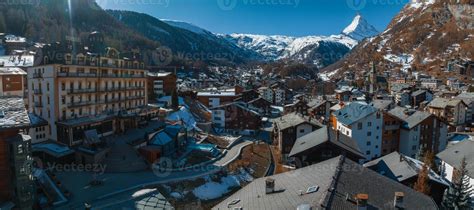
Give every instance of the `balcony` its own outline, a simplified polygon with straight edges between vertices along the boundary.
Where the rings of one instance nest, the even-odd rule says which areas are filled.
[[[90,88],[88,89],[68,89],[67,92],[69,94],[77,94],[90,93],[94,93],[98,90],[94,88]]]
[[[71,108],[85,106],[92,105],[96,103],[95,101],[80,101],[78,102],[72,102],[67,104],[68,107]]]
[[[58,75],[58,77],[80,77],[89,78],[93,78],[97,77],[97,74],[93,73],[86,73],[70,72],[59,72]]]
[[[43,74],[41,73],[33,73],[33,78],[43,78]]]
[[[41,95],[42,94],[42,90],[40,89],[34,89],[33,91],[35,95]]]

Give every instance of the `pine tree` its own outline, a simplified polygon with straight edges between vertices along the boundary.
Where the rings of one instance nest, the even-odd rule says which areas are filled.
[[[470,186],[470,179],[467,175],[468,171],[466,168],[467,163],[464,157],[461,162],[461,165],[459,169],[453,171],[453,177],[451,186],[446,190],[443,199],[442,206],[447,209],[459,209],[461,210],[466,209],[470,209],[472,190]]]
[[[179,108],[179,101],[178,94],[176,89],[174,89],[172,93],[171,100],[171,108],[174,110],[178,110]]]

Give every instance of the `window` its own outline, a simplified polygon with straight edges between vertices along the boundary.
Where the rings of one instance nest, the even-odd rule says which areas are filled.
[[[369,141],[367,141],[366,145],[369,146],[371,145],[371,142]]]
[[[62,105],[63,104],[67,103],[66,102],[66,97],[65,96],[61,96]]]
[[[18,154],[23,154],[24,150],[23,145],[19,144],[21,145],[18,145],[17,150]]]
[[[417,146],[415,145],[413,145],[412,148],[412,150],[417,150]]]
[[[367,136],[371,136],[371,132],[367,132]]]
[[[366,155],[370,155],[372,153],[369,151],[370,150],[366,151]]]
[[[304,133],[306,131],[304,129],[300,129],[300,133]]]
[[[65,83],[61,83],[61,90],[64,91],[65,89]]]
[[[358,123],[358,130],[361,130],[363,128],[363,124],[362,123]]]
[[[373,126],[372,125],[372,122],[368,122],[367,125],[369,127]]]

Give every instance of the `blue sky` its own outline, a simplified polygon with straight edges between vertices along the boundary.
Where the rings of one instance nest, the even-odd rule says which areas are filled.
[[[158,18],[178,20],[189,22],[215,33],[244,33],[274,35],[285,35],[298,36],[339,34],[351,21],[358,11],[373,25],[382,32],[395,14],[396,15],[408,0],[96,0],[103,8],[110,9],[130,10],[149,14]]]

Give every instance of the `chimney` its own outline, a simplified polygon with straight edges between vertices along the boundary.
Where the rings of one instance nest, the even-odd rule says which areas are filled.
[[[403,205],[404,197],[404,193],[402,192],[395,192],[394,201],[394,207],[397,209],[404,209]]]
[[[356,197],[357,206],[357,210],[367,210],[368,200],[368,194],[357,194]]]
[[[274,192],[275,190],[275,180],[271,178],[267,178],[269,179],[266,179],[265,184],[266,182],[266,194],[270,194]]]

